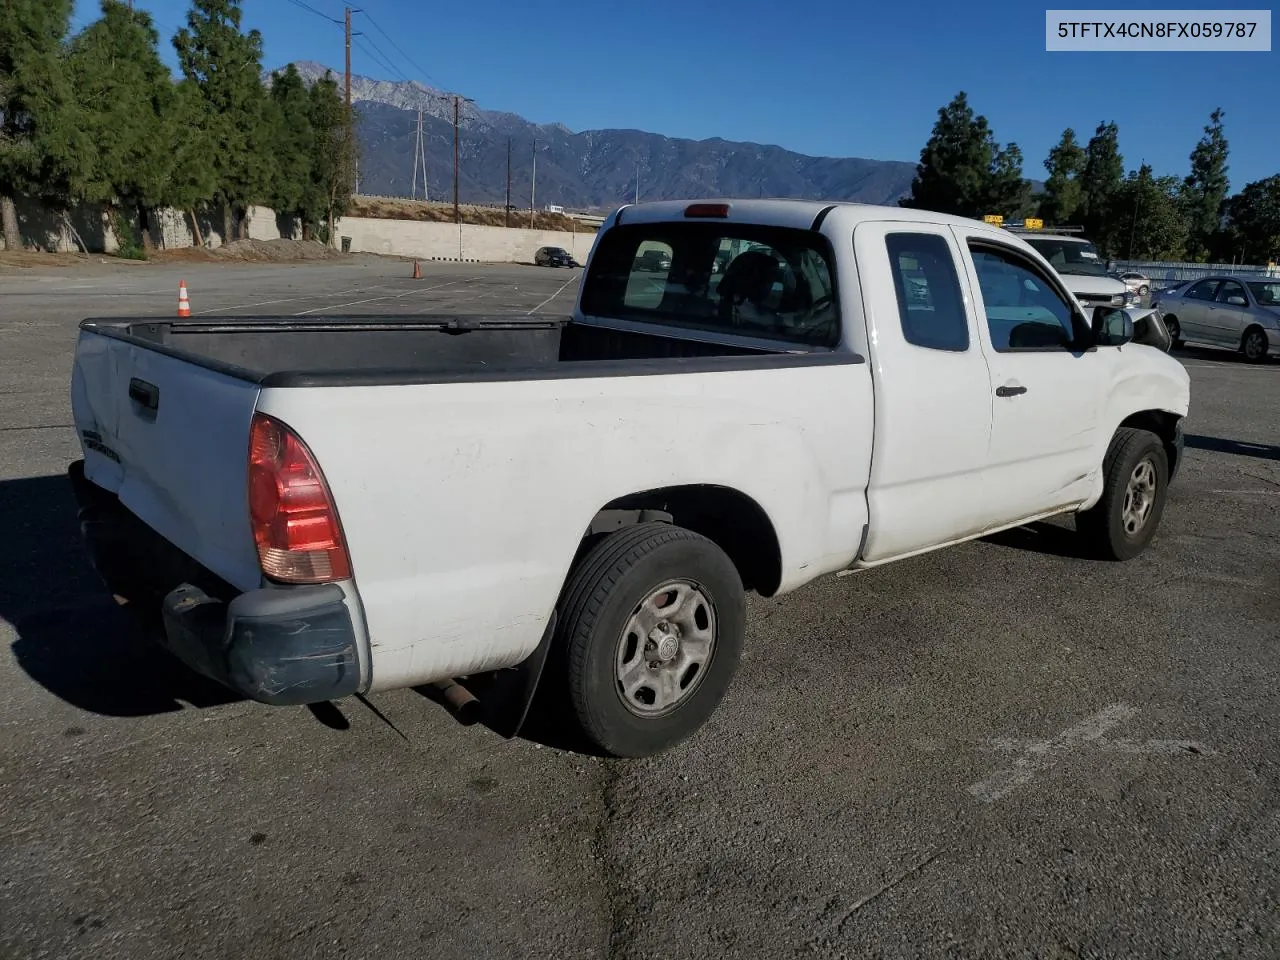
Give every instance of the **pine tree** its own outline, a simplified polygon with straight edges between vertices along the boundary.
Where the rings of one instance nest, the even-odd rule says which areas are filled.
[[[1260,264],[1280,261],[1280,174],[1248,184],[1227,202],[1228,221],[1233,255],[1238,255],[1242,262]]]
[[[1113,254],[1116,248],[1118,228],[1113,224],[1112,207],[1124,177],[1123,159],[1118,150],[1118,127],[1114,122],[1099,124],[1087,147],[1084,169],[1080,179],[1083,197],[1082,220],[1091,240],[1106,254]]]
[[[1070,223],[1079,214],[1083,199],[1081,178],[1085,165],[1085,150],[1076,142],[1074,130],[1069,128],[1064,131],[1058,144],[1051,149],[1044,165],[1049,174],[1045,184],[1045,192],[1042,201],[1040,215],[1046,222],[1061,224]]]
[[[968,102],[966,93],[961,91],[948,105],[940,109],[930,139],[922,150],[910,196],[901,201],[902,206],[964,216],[982,216],[987,200],[987,183],[992,161],[988,124],[984,117],[975,115]]]
[[[352,193],[355,151],[346,106],[330,73],[316,81],[308,91],[309,117],[314,137],[310,183],[303,202],[304,220],[322,232],[324,243],[333,244],[334,221],[349,209]]]
[[[1113,222],[1114,251],[1123,253],[1125,259],[1168,261],[1184,257],[1188,230],[1179,195],[1181,186],[1177,177],[1154,177],[1151,166],[1144,163],[1138,171],[1131,171],[1113,197],[1111,207]]]
[[[1223,110],[1217,107],[1210,116],[1210,123],[1204,127],[1204,134],[1190,155],[1191,171],[1183,183],[1183,197],[1190,228],[1189,253],[1194,259],[1202,260],[1207,256],[1215,235],[1221,229],[1223,209],[1229,188],[1228,169],[1229,146],[1223,131]]]
[[[271,192],[271,202],[278,215],[296,218],[301,220],[304,238],[309,237],[310,225],[307,220],[304,203],[310,188],[316,148],[316,136],[311,123],[309,95],[305,83],[292,63],[283,71],[272,74],[271,97],[271,113],[276,135],[276,153],[278,160]]]
[[[111,212],[117,203],[137,218],[145,246],[149,242],[149,211],[163,201],[164,171],[168,149],[162,135],[162,119],[174,92],[171,78],[158,55],[158,36],[147,13],[133,10],[120,0],[101,0],[102,17],[72,40],[68,69],[78,109],[78,123],[93,143],[78,190],[79,199],[104,203]]]
[[[1022,176],[1022,153],[1014,142],[1002,149],[994,138],[985,117],[974,113],[962,90],[949,104],[940,110],[930,138],[922,150],[910,196],[900,201],[901,206],[971,217],[994,213],[1011,217],[1020,216],[1029,208],[1029,186]]]
[[[22,246],[15,199],[21,193],[43,196],[60,192],[76,178],[76,165],[88,144],[76,125],[63,64],[63,44],[69,28],[73,0],[5,0],[0,3],[0,218],[7,247],[15,250]]]
[[[248,205],[267,199],[274,174],[273,134],[266,113],[267,95],[261,81],[262,35],[256,30],[243,34],[240,28],[242,17],[240,0],[193,0],[186,27],[179,30],[173,41],[184,77],[196,86],[204,102],[215,189],[215,201],[222,206],[224,237],[230,240]]]
[[[1021,220],[1031,211],[1031,199],[1030,184],[1022,175],[1023,156],[1017,144],[1012,142],[1002,150],[991,137],[989,146],[992,154],[984,200],[984,211],[1002,215],[1007,220]]]

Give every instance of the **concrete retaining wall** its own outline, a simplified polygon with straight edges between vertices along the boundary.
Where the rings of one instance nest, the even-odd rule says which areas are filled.
[[[420,258],[496,262],[531,262],[540,246],[560,246],[584,263],[596,236],[595,232],[562,232],[448,223],[348,217],[337,220],[337,235],[350,237],[352,251]],[[18,201],[20,227],[25,241],[47,251],[76,252],[80,249],[67,223],[74,229],[90,252],[112,253],[118,249],[117,239],[103,208],[95,205],[75,208],[66,216],[29,201]],[[168,208],[152,211],[150,230],[152,242],[160,249],[186,248],[195,245],[189,214]],[[246,215],[241,235],[255,240],[300,239],[300,229],[292,218],[280,217],[270,208],[252,205]],[[206,246],[215,247],[223,243],[221,218],[200,217],[200,234]],[[0,235],[0,251],[5,247]]]
[[[351,251],[431,259],[465,260],[491,262],[532,262],[536,250],[543,246],[558,246],[568,251],[580,262],[584,262],[597,235],[593,232],[576,233],[449,223],[346,217],[337,222],[337,235],[351,238]]]

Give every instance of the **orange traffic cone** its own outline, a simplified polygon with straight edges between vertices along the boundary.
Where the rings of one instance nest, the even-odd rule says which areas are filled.
[[[420,269],[419,262],[415,260],[411,279],[421,279],[421,274]]]
[[[179,294],[179,299],[177,317],[191,317],[191,311],[187,288],[184,280],[180,281]]]

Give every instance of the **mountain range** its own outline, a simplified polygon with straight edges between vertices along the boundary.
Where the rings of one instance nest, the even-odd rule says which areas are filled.
[[[528,209],[532,185],[538,208],[553,203],[574,210],[607,210],[636,198],[651,200],[707,196],[823,199],[892,204],[910,191],[915,163],[857,158],[810,157],[777,146],[712,139],[694,141],[631,129],[610,129],[575,132],[560,124],[536,124],[512,113],[480,109],[468,100],[459,99],[459,200],[465,203],[505,203],[509,148],[512,205]],[[352,102],[357,105],[357,128],[360,147],[359,190],[366,195],[412,196],[417,114],[421,108],[428,197],[432,199],[452,200],[455,95],[414,82],[393,82],[352,75]],[[293,64],[308,83],[329,71],[319,63],[304,61]],[[423,195],[420,172],[416,195]]]

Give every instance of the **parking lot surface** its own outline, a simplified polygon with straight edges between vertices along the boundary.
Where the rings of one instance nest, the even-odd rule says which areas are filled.
[[[106,265],[0,273],[0,727],[0,957],[9,958],[435,957],[1277,957],[1280,942],[1280,362],[1250,367],[1224,351],[1181,351],[1193,381],[1186,460],[1151,550],[1128,564],[1103,564],[1077,556],[1067,521],[1042,524],[843,579],[827,578],[780,600],[752,600],[745,659],[724,703],[705,728],[674,752],[646,761],[605,761],[571,750],[553,711],[543,709],[529,737],[506,742],[482,726],[465,727],[413,689],[312,709],[257,706],[193,676],[140,638],[83,561],[65,467],[80,454],[70,422],[68,387],[78,319],[91,315],[172,315],[185,278],[196,314],[567,313],[580,271],[430,263],[411,281],[410,264],[366,258],[335,265]]]

